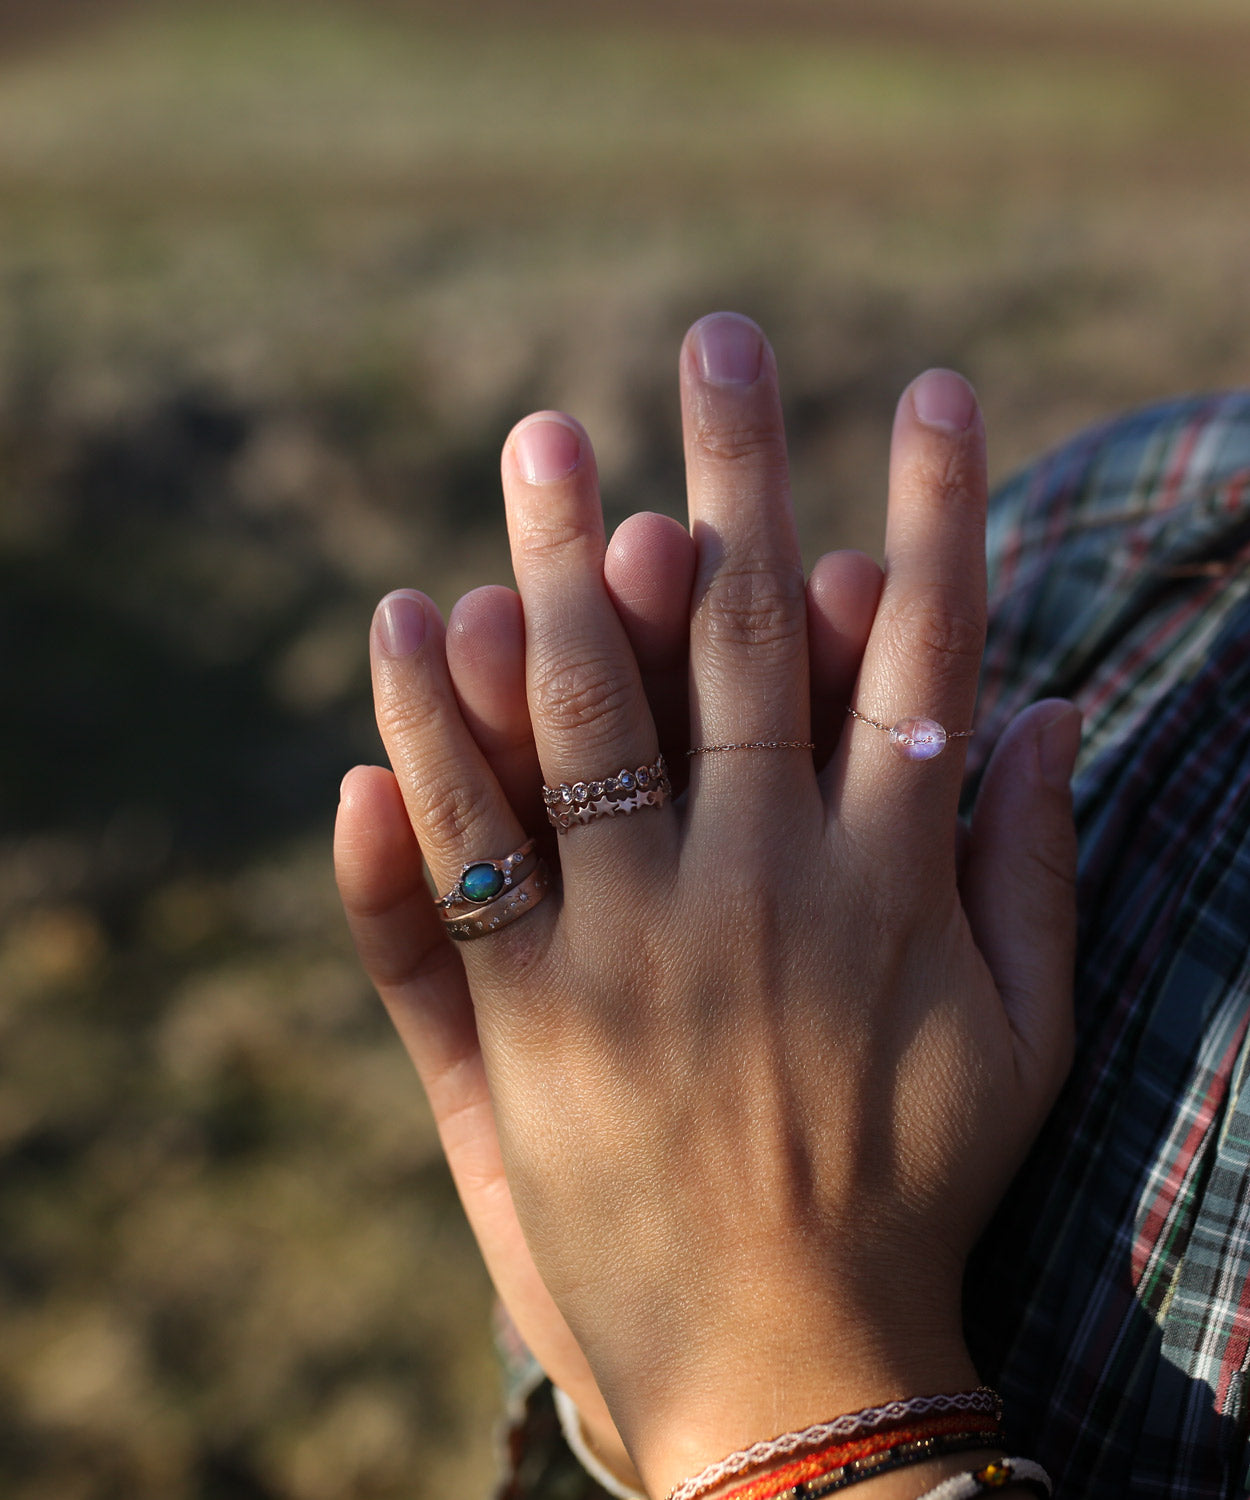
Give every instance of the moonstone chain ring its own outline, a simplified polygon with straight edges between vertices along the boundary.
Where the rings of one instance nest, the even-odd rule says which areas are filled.
[[[932,760],[941,755],[949,740],[971,738],[975,732],[971,729],[948,732],[938,721],[922,717],[909,717],[890,725],[877,721],[848,706],[847,711],[851,717],[889,735],[891,746],[900,757],[908,761],[917,762]]]

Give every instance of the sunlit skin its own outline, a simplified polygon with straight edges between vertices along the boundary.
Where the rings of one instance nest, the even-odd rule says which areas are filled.
[[[1080,724],[1070,705],[1050,700],[1022,712],[996,745],[967,830],[956,819],[967,740],[954,737],[931,762],[907,762],[875,726],[848,718],[848,703],[886,724],[923,715],[955,731],[972,725],[984,624],[985,434],[971,389],[950,371],[923,375],[901,396],[893,429],[884,569],[860,553],[829,554],[804,579],[788,494],[780,402],[773,353],[748,319],[717,314],[694,326],[680,354],[690,524],[637,514],[606,542],[589,437],[567,415],[541,412],[517,425],[503,449],[503,489],[518,590],[476,589],[442,622],[426,597],[404,589],[380,605],[371,638],[378,719],[393,770],[361,766],[344,779],[336,846],[339,883],[360,953],[422,1077],[468,1215],[501,1298],[547,1372],[578,1403],[592,1444],[610,1465],[655,1496],[733,1448],[885,1399],[977,1384],[959,1324],[964,1259],[1052,1103],[1070,1060],[1075,845],[1068,785]],[[663,808],[576,829],[558,843],[563,889],[504,931],[455,948],[446,941],[422,869],[445,892],[468,860],[501,857],[545,829],[538,787],[650,763],[660,747],[812,738],[818,748],[696,756],[685,796]],[[871,1480],[872,1496],[911,1497],[970,1462],[961,1456]]]

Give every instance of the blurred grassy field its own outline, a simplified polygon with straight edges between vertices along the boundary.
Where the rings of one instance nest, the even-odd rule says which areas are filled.
[[[1045,10],[986,1],[642,0],[627,11],[540,1],[459,6],[282,2],[30,6],[0,3],[0,681],[11,719],[0,750],[0,1494],[19,1500],[393,1500],[487,1490],[495,1387],[486,1333],[489,1301],[407,1065],[355,970],[330,889],[328,838],[337,781],[352,760],[379,756],[367,702],[364,630],[379,592],[415,582],[447,604],[467,585],[508,576],[498,511],[495,455],[511,421],[538,405],[573,409],[597,438],[609,513],[681,507],[674,358],[688,320],[727,304],[762,319],[781,358],[806,547],[876,546],[886,434],[897,390],[926,363],[957,364],[982,390],[999,474],[1079,424],[1156,395],[1245,381],[1250,341],[1246,200],[1250,15],[1233,0],[1052,0]]]

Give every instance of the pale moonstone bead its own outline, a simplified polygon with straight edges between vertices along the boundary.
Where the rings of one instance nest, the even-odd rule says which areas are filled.
[[[889,731],[891,745],[900,756],[909,761],[928,761],[941,754],[947,742],[947,735],[942,725],[933,720],[922,718],[910,718],[898,722]]]

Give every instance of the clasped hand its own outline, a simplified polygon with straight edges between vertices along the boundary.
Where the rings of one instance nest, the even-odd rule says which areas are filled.
[[[963,1262],[1050,1105],[1069,1063],[1075,848],[1068,788],[1080,721],[1055,700],[1023,712],[995,746],[968,829],[956,819],[967,739],[926,762],[904,759],[877,725],[921,715],[958,732],[972,725],[984,628],[985,435],[970,387],[951,372],[929,371],[902,395],[893,432],[884,570],[858,552],[826,555],[805,582],[789,502],[774,356],[752,322],[719,313],[692,328],[680,354],[690,525],[637,514],[606,544],[590,440],[571,418],[544,412],[518,425],[504,447],[503,482],[517,589],[481,588],[459,601],[445,630],[427,598],[404,590],[382,601],[371,633],[378,719],[393,771],[360,767],[345,780],[337,837],[338,879],[359,949],[421,1073],[461,1195],[502,1299],[548,1373],[577,1400],[597,1448],[656,1495],[733,1447],[885,1398],[976,1384],[958,1321]],[[674,802],[582,825],[545,847],[563,887],[504,929],[456,946],[446,940],[421,869],[445,892],[469,860],[500,858],[547,829],[539,788],[651,764],[662,749],[687,788]],[[788,747],[684,755],[688,746],[789,742]]]

